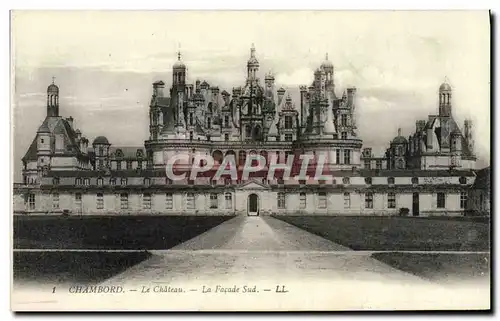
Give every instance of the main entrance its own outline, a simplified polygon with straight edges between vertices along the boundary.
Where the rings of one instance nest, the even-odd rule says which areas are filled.
[[[247,205],[248,213],[249,216],[258,216],[259,214],[259,197],[255,194],[250,194],[248,197]]]
[[[412,205],[412,215],[415,216],[419,216],[419,194],[418,192],[414,192],[413,194]]]

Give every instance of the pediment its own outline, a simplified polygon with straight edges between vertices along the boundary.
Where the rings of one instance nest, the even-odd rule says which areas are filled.
[[[253,180],[252,180],[243,184],[240,188],[246,190],[263,190],[268,189],[268,186],[265,185],[257,181]]]

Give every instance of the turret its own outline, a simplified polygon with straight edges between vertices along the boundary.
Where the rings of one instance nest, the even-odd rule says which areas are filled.
[[[187,69],[185,64],[181,61],[181,54],[182,53],[178,52],[178,59],[174,64],[172,70],[173,81],[172,82],[173,86],[180,85],[185,85],[186,77],[186,73]]]
[[[248,81],[257,79],[256,78],[259,67],[259,63],[255,56],[255,48],[254,44],[252,44],[250,52],[250,57],[247,63],[247,79]]]
[[[452,100],[452,91],[451,87],[448,83],[444,82],[439,88],[439,116],[443,117],[447,117],[451,116]]]
[[[55,77],[53,77],[53,79],[52,84],[48,86],[47,91],[47,117],[58,117],[59,115],[59,87],[54,84],[54,81]]]

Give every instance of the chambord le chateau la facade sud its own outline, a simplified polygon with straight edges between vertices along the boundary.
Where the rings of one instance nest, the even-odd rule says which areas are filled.
[[[266,73],[263,84],[259,76],[259,63],[253,44],[247,64],[247,75],[243,86],[233,87],[230,93],[206,82],[187,83],[187,67],[180,54],[172,67],[172,80],[168,92],[164,81],[154,81],[149,109],[149,138],[142,147],[115,146],[104,136],[96,137],[92,143],[74,126],[73,117],[61,117],[59,107],[59,87],[53,83],[47,87],[47,113],[23,159],[23,182],[14,184],[14,214],[21,215],[183,215],[268,215],[272,214],[349,215],[400,215],[402,211],[414,216],[449,215],[463,215],[471,208],[470,191],[475,179],[475,158],[471,121],[466,119],[461,130],[453,117],[453,94],[451,86],[445,82],[437,89],[438,113],[416,121],[415,130],[408,138],[399,133],[390,143],[384,155],[374,157],[371,148],[362,148],[362,139],[357,135],[356,116],[356,87],[345,88],[340,96],[334,82],[334,67],[327,57],[314,72],[314,80],[310,86],[300,86],[300,102],[293,102],[289,91],[276,87],[274,75]],[[227,171],[222,175],[215,175],[221,168]],[[172,179],[168,169],[177,176]]]

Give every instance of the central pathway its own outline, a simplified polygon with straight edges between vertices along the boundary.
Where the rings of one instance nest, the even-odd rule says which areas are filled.
[[[467,293],[463,298],[455,292],[408,273],[400,271],[370,257],[370,253],[354,251],[271,217],[253,217],[239,216],[171,249],[163,251],[152,251],[153,257],[106,281],[103,285],[125,284],[130,288],[140,288],[145,285],[180,287],[193,299],[176,301],[175,306],[190,308],[197,304],[201,308],[222,309],[241,308],[258,309],[287,307],[291,309],[294,303],[298,309],[405,309],[463,307],[473,304],[478,295]],[[221,301],[220,293],[197,296],[209,287],[213,290],[218,286],[224,288],[242,287],[256,288],[260,294],[227,297]],[[285,286],[286,293],[276,295],[276,288],[280,289]],[[268,295],[269,299],[263,300],[263,295]],[[469,295],[475,295],[473,300]]]

